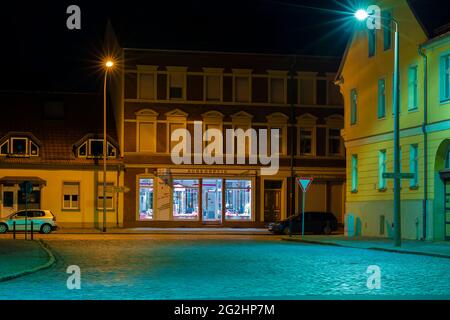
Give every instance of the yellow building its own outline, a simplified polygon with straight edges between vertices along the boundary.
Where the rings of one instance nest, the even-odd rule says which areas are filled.
[[[343,134],[347,151],[347,182],[346,212],[349,234],[368,236],[393,237],[393,180],[383,178],[383,172],[393,172],[393,135],[394,119],[392,111],[394,46],[393,31],[389,26],[390,16],[398,21],[400,28],[400,118],[401,172],[417,173],[416,178],[401,181],[401,201],[402,237],[408,239],[450,240],[450,171],[449,161],[450,139],[450,35],[448,22],[441,13],[431,14],[432,6],[419,10],[410,0],[374,1],[381,9],[381,28],[370,31],[365,22],[357,23],[352,38],[349,43],[336,80],[340,86],[345,102],[345,127]],[[429,22],[424,15],[435,17]]]
[[[63,93],[65,94],[18,92],[2,92],[0,96],[2,100],[2,116],[0,120],[0,217],[4,217],[18,210],[29,208],[40,208],[53,211],[59,227],[99,227],[103,225],[103,169],[102,165],[103,135],[103,97],[97,94]],[[108,122],[108,155],[106,203],[107,207],[107,226],[122,226],[123,218],[123,195],[117,187],[123,186],[123,167],[120,155],[112,115]],[[19,186],[25,180],[33,183],[33,190],[27,204]]]

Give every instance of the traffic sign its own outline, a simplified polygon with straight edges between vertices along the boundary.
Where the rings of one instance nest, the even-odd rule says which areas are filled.
[[[308,189],[312,183],[313,182],[313,178],[311,177],[298,177],[296,180],[299,185],[304,193],[306,193]]]

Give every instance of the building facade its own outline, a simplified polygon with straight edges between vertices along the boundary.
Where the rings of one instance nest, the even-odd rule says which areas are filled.
[[[89,228],[103,226],[103,169],[102,164],[103,142],[103,95],[79,93],[1,92],[0,97],[3,106],[0,121],[0,217],[5,217],[18,210],[39,208],[51,210],[60,227],[84,227]],[[108,118],[108,155],[106,200],[107,208],[107,226],[122,226],[123,194],[116,192],[118,187],[123,186],[123,167],[113,117]],[[20,184],[26,181],[32,182],[33,190],[27,202],[20,188]]]
[[[450,170],[449,162],[450,140],[450,42],[448,21],[428,21],[418,14],[413,2],[403,1],[375,1],[382,11],[382,29],[368,30],[365,23],[357,26],[343,59],[337,79],[344,97],[345,111],[345,127],[343,135],[347,152],[347,182],[346,213],[349,217],[350,227],[356,235],[386,237],[393,237],[393,180],[383,178],[383,173],[393,172],[393,111],[392,107],[394,50],[393,33],[388,22],[393,17],[400,23],[400,87],[401,171],[414,173],[415,177],[401,182],[401,202],[402,236],[407,239],[450,240]],[[428,10],[434,10],[431,5]]]
[[[334,81],[339,62],[337,58],[237,53],[138,49],[123,48],[111,32],[110,39],[114,39],[123,67],[120,75],[115,75],[112,91],[121,151],[125,166],[124,183],[130,190],[124,197],[124,225],[128,227],[146,226],[173,227],[228,226],[234,227],[263,226],[269,222],[284,218],[301,210],[301,193],[291,176],[312,176],[315,180],[307,196],[306,211],[332,211],[342,223],[345,188],[345,149],[339,132],[343,127],[343,107],[339,90]],[[227,130],[243,130],[278,129],[280,134],[279,169],[274,175],[263,175],[261,169],[266,165],[250,162],[251,146],[261,136],[249,134],[241,141],[232,136],[224,138],[220,145],[219,162],[210,163],[199,157],[212,140],[196,133],[196,127],[201,130],[215,129],[224,135]],[[187,162],[175,164],[170,153],[179,141],[171,141],[172,134],[178,129],[187,129],[188,140],[193,150]],[[227,150],[229,146],[245,146],[244,161],[239,163],[237,149]],[[200,149],[194,148],[200,139]]]

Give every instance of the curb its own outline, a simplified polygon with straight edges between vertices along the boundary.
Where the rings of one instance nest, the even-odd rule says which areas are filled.
[[[40,241],[37,241],[42,249],[47,253],[48,257],[48,261],[44,264],[31,269],[26,270],[12,274],[0,277],[0,282],[3,282],[18,278],[27,275],[35,273],[42,270],[47,269],[54,265],[56,261],[56,260],[53,254],[43,240],[38,240]]]
[[[312,244],[332,246],[341,247],[352,248],[356,249],[371,250],[387,252],[403,254],[408,254],[426,256],[450,259],[450,256],[436,253],[431,253],[415,251],[410,251],[394,249],[383,248],[373,247],[357,247],[353,246],[334,243],[311,240],[305,240],[285,238],[281,238],[281,240],[286,241],[296,242],[300,242]]]

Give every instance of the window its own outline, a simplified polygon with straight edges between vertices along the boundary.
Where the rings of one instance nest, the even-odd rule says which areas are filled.
[[[156,74],[154,73],[140,73],[139,76],[139,87],[138,98],[141,99],[154,100],[156,97]]]
[[[450,54],[446,54],[442,56],[441,55],[440,64],[440,102],[446,102],[450,101]]]
[[[169,98],[177,100],[184,99],[185,75],[184,73],[173,73],[168,75],[169,81]]]
[[[91,156],[96,157],[102,157],[103,153],[103,140],[90,140],[90,147],[89,152]]]
[[[303,78],[299,79],[300,90],[299,95],[299,101],[301,105],[313,105],[314,103],[314,80],[311,78]]]
[[[78,156],[83,157],[87,156],[87,142],[85,142],[79,147],[78,152]]]
[[[173,180],[173,218],[176,220],[198,220],[199,200],[199,180],[195,179],[188,179],[184,180]]]
[[[209,101],[221,101],[221,76],[219,75],[207,75],[206,77],[205,75],[206,91],[206,100]]]
[[[4,191],[3,194],[3,207],[7,207],[10,208],[14,206],[14,192],[12,191]]]
[[[27,143],[28,139],[26,138],[12,138],[12,154],[18,156],[26,156],[27,154]]]
[[[382,16],[383,36],[384,50],[389,50],[391,47],[392,43],[392,39],[391,24],[392,16],[391,12],[384,11],[382,12]]]
[[[242,220],[247,221],[252,219],[252,184],[251,180],[226,180],[225,185],[226,189],[225,204],[225,219],[234,221],[238,220]]]
[[[368,55],[369,57],[373,57],[375,55],[376,45],[376,30],[374,29],[368,29]]]
[[[313,149],[313,135],[314,131],[313,128],[300,128],[299,133],[299,137],[300,145],[299,147],[300,155],[312,155],[314,154]]]
[[[338,129],[328,129],[328,154],[332,156],[338,156],[342,155],[342,145],[341,141],[340,130]]]
[[[415,65],[408,68],[408,110],[416,110],[418,107],[418,67],[419,66]]]
[[[387,163],[386,150],[382,150],[378,152],[380,153],[379,154],[378,159],[379,157],[378,166],[379,177],[378,181],[379,181],[378,185],[378,189],[381,190],[385,190],[386,188],[386,178],[383,177],[383,174],[387,172],[386,167],[387,169]]]
[[[156,150],[156,123],[154,122],[139,122],[139,151],[142,152],[155,152]]]
[[[38,152],[39,148],[38,147],[34,142],[30,141],[30,155],[33,156],[38,156]]]
[[[184,134],[179,140],[172,141],[171,137],[173,132],[178,129],[185,129],[186,127],[187,126],[183,123],[169,123],[168,127],[169,129],[169,137],[170,145],[169,143],[170,148],[167,152],[171,152],[175,146],[179,144],[182,140],[185,144],[187,138]]]
[[[378,119],[380,119],[385,118],[386,114],[386,95],[385,79],[379,79],[378,82]]]
[[[416,144],[412,144],[414,145],[410,145],[410,162],[409,166],[410,168],[410,173],[416,174],[414,178],[410,179],[410,188],[414,188],[418,186],[418,145]]]
[[[357,192],[358,186],[358,159],[357,155],[352,155],[351,160],[351,191],[353,192]]]
[[[87,141],[81,144],[78,148],[78,156],[80,157],[95,158],[102,158],[103,156],[103,139],[88,139]],[[109,142],[107,142],[107,157],[116,157],[117,155],[117,149]]]
[[[139,220],[143,221],[148,220],[152,220],[155,218],[153,213],[154,207],[154,180],[150,178],[140,178],[139,181]]]
[[[109,210],[113,210],[114,208],[114,200],[113,202],[114,197],[113,188],[114,184],[109,182],[106,185],[105,195],[106,203],[106,209]],[[97,207],[98,210],[103,210],[103,183],[99,181],[98,186]]]
[[[234,79],[234,94],[235,102],[249,102],[250,100],[250,77],[248,76],[235,76]]]
[[[284,78],[270,78],[270,103],[284,104],[285,102],[285,82]]]
[[[0,155],[8,155],[9,153],[9,140],[5,141],[0,147]]]
[[[327,105],[327,80],[322,79],[318,79],[316,82],[316,104],[319,105]]]
[[[62,191],[63,197],[63,202],[62,209],[67,209],[71,210],[78,209],[80,208],[79,203],[80,188],[80,184],[77,182],[64,182]]]
[[[278,130],[278,150],[277,154],[281,155],[279,154],[285,155],[286,153],[286,135],[287,127],[286,125],[278,126],[274,125],[270,125],[268,128],[267,135],[267,141],[268,139],[267,148],[267,154],[271,154],[271,147],[272,149],[271,140],[272,142],[271,135],[271,130]]]
[[[351,111],[350,118],[350,124],[352,125],[356,124],[357,120],[357,93],[356,89],[352,89],[350,95],[350,107]]]

